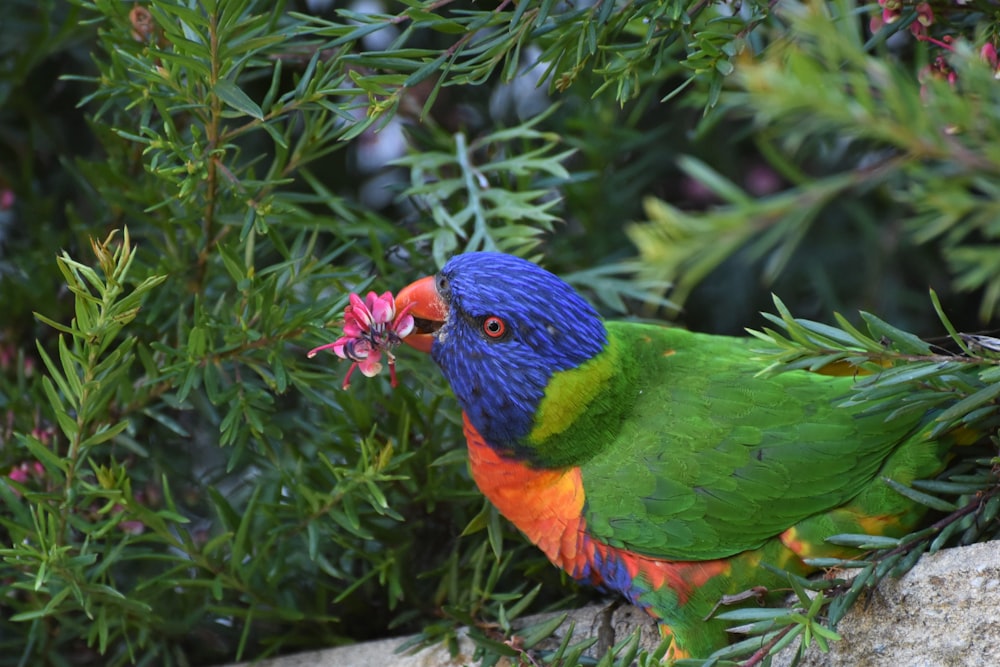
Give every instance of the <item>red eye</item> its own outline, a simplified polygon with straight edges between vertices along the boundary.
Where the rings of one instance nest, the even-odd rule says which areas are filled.
[[[485,319],[483,323],[483,330],[486,335],[491,338],[500,338],[506,333],[506,325],[504,321],[498,317],[494,316],[490,316]]]

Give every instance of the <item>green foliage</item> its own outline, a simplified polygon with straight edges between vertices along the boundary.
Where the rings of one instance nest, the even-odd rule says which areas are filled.
[[[559,138],[553,133],[544,133],[534,129],[545,117],[539,116],[519,126],[486,134],[469,145],[463,133],[454,134],[447,151],[428,151],[398,159],[395,163],[410,167],[412,185],[402,194],[416,199],[428,209],[439,229],[414,240],[429,240],[435,262],[439,267],[462,246],[468,251],[490,250],[525,254],[537,245],[542,234],[553,231],[553,224],[558,218],[549,212],[558,202],[554,189],[524,189],[539,176],[548,174],[559,182],[569,178],[569,173],[562,164],[573,151],[553,153]]]
[[[645,0],[621,3],[596,3],[577,6],[545,0],[530,2],[501,2],[491,9],[457,7],[449,12],[448,2],[433,1],[408,3],[396,14],[368,14],[343,10],[338,14],[353,23],[328,22],[318,34],[333,38],[332,47],[348,44],[392,26],[403,26],[388,48],[377,52],[365,52],[351,56],[351,63],[371,71],[386,71],[382,77],[356,77],[357,82],[371,95],[383,99],[379,108],[391,108],[399,103],[402,90],[444,73],[436,82],[432,100],[441,85],[477,85],[498,74],[505,79],[513,78],[520,64],[521,51],[536,41],[541,50],[544,73],[555,90],[567,90],[585,74],[597,74],[603,82],[591,93],[596,96],[610,89],[622,104],[640,94],[643,89],[681,74],[690,79],[701,77],[711,81],[712,96],[717,97],[723,78],[734,70],[731,60],[741,49],[743,36],[767,15],[767,3],[747,4],[749,19],[727,16],[707,3]],[[423,32],[431,38],[453,36],[447,48],[407,48]]]
[[[784,298],[759,335],[776,371],[837,365],[866,371],[849,398],[893,418],[908,411],[934,411],[933,436],[957,439],[997,429],[997,344],[991,336],[961,334],[1000,303],[1000,263],[996,259],[997,83],[975,48],[997,38],[991,7],[974,2],[939,13],[929,35],[962,37],[948,54],[929,41],[891,50],[915,18],[914,9],[867,40],[855,7],[847,2],[728,5],[702,2],[494,3],[430,0],[385,4],[381,12],[338,5],[333,15],[310,15],[293,1],[10,1],[0,8],[0,407],[0,665],[214,664],[412,631],[420,642],[455,642],[457,627],[467,624],[484,665],[506,656],[547,665],[656,663],[660,654],[639,651],[636,637],[621,638],[601,656],[588,641],[547,641],[560,618],[523,627],[527,613],[575,604],[583,597],[477,495],[465,469],[459,411],[427,358],[401,349],[399,389],[380,377],[340,390],[344,367],[304,352],[337,336],[348,292],[395,290],[462,250],[498,248],[544,260],[610,312],[654,315],[662,308],[701,328],[726,331],[752,324],[771,287]],[[971,451],[942,476],[897,490],[945,514],[938,522],[890,544],[845,536],[873,548],[869,559],[833,565],[862,571],[855,580],[789,581],[797,600],[790,610],[727,613],[751,637],[715,657],[724,662],[778,648],[798,635],[824,647],[847,606],[882,575],[903,570],[925,551],[995,537],[998,502],[989,452]],[[498,92],[515,85],[544,112],[504,109]],[[373,172],[358,159],[395,135],[401,145]],[[879,312],[829,324],[792,317],[793,310],[827,322],[833,310]],[[937,309],[951,342],[928,345],[915,335],[941,334]],[[386,198],[365,194],[385,181]],[[916,76],[927,65],[942,78]]]
[[[316,21],[250,2],[133,6],[99,1],[79,9],[100,29],[95,74],[67,79],[93,88],[83,101],[102,153],[66,161],[79,189],[68,208],[69,234],[82,240],[127,222],[129,232],[93,245],[95,263],[65,254],[57,264],[70,299],[39,304],[39,370],[22,347],[14,382],[5,378],[2,403],[12,422],[4,438],[3,531],[3,664],[61,664],[70,656],[97,664],[208,664],[366,637],[390,628],[417,629],[442,606],[456,604],[463,614],[494,598],[515,600],[517,572],[540,558],[521,547],[497,562],[485,545],[503,538],[455,540],[480,507],[460,460],[441,454],[462,440],[453,407],[442,408],[443,387],[418,381],[427,361],[409,358],[406,386],[383,400],[386,385],[376,381],[342,393],[338,372],[306,359],[303,351],[333,335],[349,291],[365,289],[373,263],[386,282],[400,284],[430,262],[401,271],[388,262],[382,248],[410,239],[410,232],[334,192],[337,183],[321,176],[347,142],[378,119],[354,113],[368,101],[349,76],[349,53],[321,58],[336,46],[315,37]],[[538,189],[529,167],[556,156],[489,165],[490,195],[509,202]],[[541,137],[527,126],[496,135],[495,143]],[[486,570],[492,574],[482,588],[455,585]],[[527,194],[519,209],[499,213],[497,220],[522,215],[536,196]],[[14,273],[10,292],[30,293],[34,286]],[[496,224],[483,242],[494,245],[502,234]]]
[[[849,19],[859,11],[849,2],[802,2],[780,6],[781,35],[759,58],[741,63],[732,80],[734,91],[722,97],[712,116],[748,118],[753,126],[753,144],[791,187],[759,199],[699,160],[682,161],[679,167],[709,188],[721,203],[704,212],[685,211],[657,199],[646,202],[648,222],[630,227],[629,234],[641,251],[647,275],[678,282],[674,299],[681,303],[702,280],[736,252],[761,265],[761,277],[777,288],[812,278],[817,261],[830,266],[837,255],[818,250],[830,240],[830,230],[854,239],[853,264],[873,281],[884,280],[886,257],[909,255],[943,260],[945,275],[933,269],[928,274],[942,293],[954,290],[979,294],[979,320],[989,322],[1000,305],[1000,265],[993,242],[997,238],[996,175],[1000,170],[997,66],[980,57],[980,47],[994,38],[995,27],[974,3],[968,12],[935,7],[938,29],[955,43],[948,51],[924,41],[913,59],[902,60],[885,49],[884,38],[906,26],[905,20],[887,26],[867,42],[861,21]],[[850,284],[831,286],[843,295]]]
[[[908,413],[934,415],[934,425],[927,435],[933,439],[944,437],[950,429],[964,428],[983,433],[990,432],[997,424],[994,402],[1000,394],[1000,359],[981,346],[970,347],[945,316],[932,293],[944,326],[951,333],[957,352],[934,346],[867,313],[860,313],[868,332],[862,332],[840,315],[835,315],[839,328],[816,322],[794,318],[780,300],[774,299],[781,317],[765,314],[766,318],[785,330],[784,334],[769,329],[750,333],[780,348],[771,367],[783,370],[802,369],[819,372],[837,364],[862,376],[855,385],[855,394],[844,404],[865,405],[871,411],[890,409],[887,421]]]

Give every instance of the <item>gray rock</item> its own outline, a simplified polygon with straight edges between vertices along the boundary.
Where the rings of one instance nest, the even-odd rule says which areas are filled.
[[[923,557],[914,568],[898,580],[887,579],[867,597],[859,600],[836,628],[844,640],[832,644],[830,652],[824,655],[813,647],[799,665],[806,667],[952,667],[978,666],[992,667],[1000,664],[1000,541],[945,550]],[[789,663],[776,660],[775,667]]]

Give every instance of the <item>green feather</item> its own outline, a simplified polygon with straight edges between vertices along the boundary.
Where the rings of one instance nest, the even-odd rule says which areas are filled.
[[[609,322],[609,345],[605,352],[578,369],[561,372],[550,384],[535,431],[541,458],[557,465],[580,465],[587,499],[585,515],[589,533],[605,543],[641,554],[674,560],[709,560],[755,549],[792,526],[857,500],[859,511],[878,515],[907,512],[910,503],[890,490],[878,477],[887,474],[903,481],[932,474],[941,466],[941,453],[935,445],[893,456],[922,428],[922,415],[912,415],[886,423],[882,415],[866,415],[839,405],[853,380],[802,371],[764,377],[749,340],[705,335],[642,324]]]

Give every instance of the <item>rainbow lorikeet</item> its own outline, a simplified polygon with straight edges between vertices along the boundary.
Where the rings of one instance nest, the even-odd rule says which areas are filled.
[[[788,581],[760,566],[764,562],[802,575],[809,571],[802,558],[853,556],[858,552],[823,541],[838,533],[902,535],[914,528],[924,508],[891,489],[882,477],[905,483],[940,472],[949,447],[924,436],[924,414],[891,419],[840,404],[854,380],[803,371],[761,377],[763,366],[749,339],[708,335],[640,323],[606,321],[566,283],[531,262],[500,253],[471,253],[453,257],[439,274],[417,281],[400,292],[395,301],[415,318],[416,328],[404,341],[429,353],[445,374],[462,408],[472,474],[481,491],[555,564],[580,581],[614,590],[655,617],[665,635],[673,636],[672,657],[704,657],[727,643],[724,622],[706,620],[721,598],[759,586],[781,589]]]

